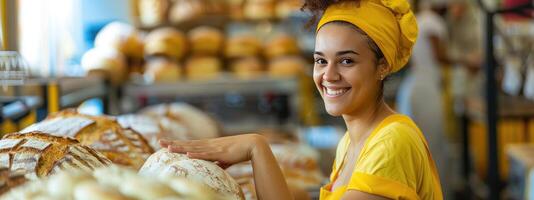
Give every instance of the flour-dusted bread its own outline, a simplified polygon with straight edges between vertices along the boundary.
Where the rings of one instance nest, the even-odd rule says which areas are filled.
[[[89,147],[82,145],[76,140],[70,138],[54,136],[40,132],[29,132],[24,134],[18,133],[14,133],[6,135],[0,141],[0,168],[6,168],[13,172],[25,174],[27,178],[34,179],[56,173],[62,170],[80,169],[86,171],[91,171],[97,168],[111,164],[110,160]]]
[[[103,154],[115,163],[136,168],[140,167],[144,161],[153,151],[145,138],[132,129],[125,129],[120,126],[116,119],[104,116],[91,116],[77,113],[75,110],[66,110],[64,111],[50,115],[46,120],[32,125],[21,131],[21,133],[25,133],[33,131],[40,131],[58,136],[65,136],[79,140],[81,144],[89,146]]]
[[[161,123],[162,127],[167,127],[174,126],[176,124],[181,124],[185,126],[187,130],[187,139],[202,139],[215,138],[220,136],[219,125],[216,121],[207,114],[197,108],[185,103],[174,103],[170,104],[161,104],[147,107],[139,112],[145,115],[157,117],[165,117]]]
[[[162,149],[149,157],[147,161],[140,170],[139,173],[143,175],[164,177],[173,176],[184,177],[188,179],[200,182],[208,186],[222,196],[227,196],[233,199],[244,199],[243,194],[237,182],[225,171],[214,163],[207,161],[189,158],[185,155],[176,153],[171,153],[166,149]]]
[[[83,172],[62,172],[44,179],[28,183],[20,187],[15,188],[4,195],[0,197],[0,199],[19,200],[47,199],[82,200],[155,200],[175,199],[186,200],[228,200],[223,198],[219,198],[215,192],[201,184],[176,177],[167,177],[163,179],[159,179],[156,177],[146,177],[138,175],[136,171],[116,166],[97,169],[91,173]]]
[[[129,114],[125,115],[117,116],[117,120],[123,128],[128,128],[132,129],[141,134],[147,139],[152,148],[158,150],[162,148],[159,144],[159,140],[163,139],[174,140],[186,140],[190,139],[187,133],[186,127],[182,124],[172,120],[166,117],[153,117],[145,115],[135,114]]]

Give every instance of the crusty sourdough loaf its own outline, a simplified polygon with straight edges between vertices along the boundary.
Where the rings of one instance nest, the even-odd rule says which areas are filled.
[[[134,130],[144,136],[152,147],[157,150],[161,149],[161,146],[159,144],[159,140],[163,139],[174,140],[189,140],[186,127],[182,124],[166,117],[153,117],[145,115],[135,114],[129,114],[125,115],[117,116],[117,120],[123,128],[129,128]]]
[[[116,119],[104,116],[91,116],[77,113],[75,110],[66,110],[51,115],[45,120],[36,124],[32,125],[21,131],[21,133],[25,133],[33,131],[40,131],[58,136],[65,136],[77,139],[80,143],[91,147],[103,154],[115,163],[136,168],[140,167],[144,161],[153,151],[147,141],[138,133],[131,129],[125,129],[120,126]]]
[[[171,153],[166,149],[162,149],[150,156],[139,172],[140,174],[149,176],[166,177],[173,176],[182,177],[202,183],[206,185],[215,191],[220,195],[229,197],[231,199],[244,199],[243,194],[237,182],[224,170],[212,162],[188,158],[185,154]]]
[[[109,165],[112,162],[96,151],[86,146],[82,145],[76,140],[71,138],[55,136],[40,132],[29,132],[24,134],[18,133],[13,133],[5,135],[0,142],[0,168],[6,168],[13,172],[25,174],[26,178],[34,179],[56,173],[62,170],[80,169],[86,171],[91,171],[96,168]]]
[[[148,107],[140,111],[140,114],[157,117],[164,117],[160,123],[163,128],[170,128],[176,123],[184,125],[187,131],[187,139],[202,139],[215,138],[220,136],[220,127],[218,123],[211,117],[207,114],[197,108],[185,103],[173,103],[171,104],[161,104]]]

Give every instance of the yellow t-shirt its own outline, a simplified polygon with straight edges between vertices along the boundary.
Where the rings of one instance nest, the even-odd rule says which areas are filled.
[[[385,197],[393,199],[422,200],[443,200],[442,193],[438,174],[427,145],[425,138],[414,122],[409,117],[397,114],[388,117],[382,121],[366,140],[358,158],[348,185],[338,187],[335,191],[331,191],[332,183],[336,180],[339,170],[344,163],[344,159],[350,143],[350,138],[347,133],[341,140],[338,145],[336,155],[336,159],[330,179],[331,183],[321,188],[320,200],[336,200],[341,198],[347,190],[354,190]]]

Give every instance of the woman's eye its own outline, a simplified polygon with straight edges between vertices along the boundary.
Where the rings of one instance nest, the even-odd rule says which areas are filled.
[[[327,64],[326,60],[321,58],[319,58],[315,60],[315,63],[321,65]]]
[[[343,59],[341,62],[341,64],[346,64],[344,65],[355,63],[350,59]]]

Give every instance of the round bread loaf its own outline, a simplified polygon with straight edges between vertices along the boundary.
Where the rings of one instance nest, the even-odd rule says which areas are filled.
[[[50,135],[42,132],[33,131],[25,133],[13,133],[5,135],[0,142],[0,167],[19,174],[23,174],[30,179],[35,179],[53,174],[63,170],[73,170],[77,169],[87,171],[91,171],[97,168],[109,165],[111,161],[91,148],[81,144],[75,139]]]
[[[220,53],[224,43],[224,34],[218,29],[213,27],[207,26],[200,26],[191,30],[188,34],[189,39],[191,46],[191,53],[194,55],[216,55]]]
[[[237,35],[229,38],[226,44],[225,51],[225,55],[229,58],[233,58],[250,57],[257,56],[260,54],[261,48],[261,42],[256,37],[252,35],[245,34],[243,35]]]
[[[100,47],[116,49],[128,57],[135,58],[143,58],[144,54],[143,49],[144,45],[141,37],[138,31],[131,25],[126,23],[120,22],[112,22],[103,27],[97,35],[95,39],[95,47]]]
[[[160,28],[154,30],[147,35],[145,41],[145,53],[150,56],[163,56],[177,60],[180,60],[185,54],[187,50],[187,41],[185,35],[181,32],[174,28],[168,27]]]
[[[232,199],[244,199],[242,191],[236,181],[224,170],[212,162],[188,158],[186,155],[169,152],[166,148],[160,150],[149,157],[147,161],[140,170],[139,173],[143,175],[164,177],[171,176],[185,177],[187,179],[196,181],[206,185],[221,195],[229,197]]]
[[[208,80],[217,78],[220,74],[222,70],[222,61],[218,57],[212,56],[199,56],[190,58],[187,62],[186,65],[187,78],[191,80]]]
[[[82,58],[81,63],[84,70],[90,75],[101,75],[110,80],[112,85],[119,85],[124,82],[127,77],[127,66],[126,59],[123,54],[116,50],[111,48],[103,47],[98,47],[90,50],[85,53]]]
[[[131,129],[123,129],[114,118],[103,116],[91,116],[77,113],[75,110],[66,110],[51,115],[45,120],[30,126],[21,131],[21,133],[26,133],[34,131],[40,131],[54,135],[73,138],[79,140],[81,144],[89,146],[103,154],[112,161],[117,164],[139,168],[150,154],[154,152],[146,140],[138,133]]]
[[[180,79],[182,72],[182,68],[175,62],[170,61],[167,59],[163,59],[153,59],[149,60],[146,64],[144,75],[145,80],[150,83],[170,82],[174,82]]]
[[[167,20],[167,16],[169,4],[169,0],[140,0],[139,3],[139,9],[140,19],[141,23],[145,26],[156,26],[162,24]]]

